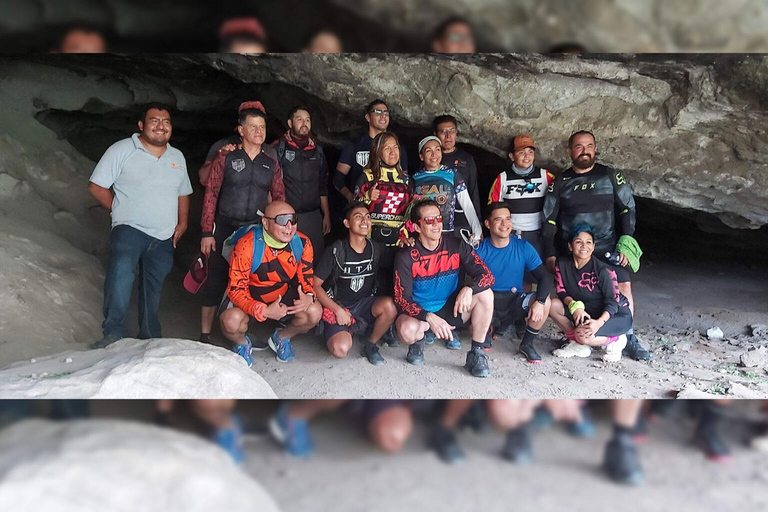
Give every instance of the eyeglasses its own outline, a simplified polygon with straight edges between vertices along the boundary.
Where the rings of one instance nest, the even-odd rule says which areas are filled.
[[[449,41],[454,42],[456,43],[465,41],[470,39],[469,35],[453,32],[447,35]]]
[[[436,223],[442,223],[443,221],[443,216],[441,215],[436,215],[438,216],[433,216],[425,217],[419,220],[419,222],[423,222],[428,225],[432,225]]]
[[[296,213],[291,214],[280,214],[274,217],[268,217],[264,216],[265,219],[273,220],[277,225],[282,226],[286,226],[290,221],[296,227],[298,218]]]
[[[449,129],[444,129],[439,131],[438,133],[442,135],[455,134],[457,133],[457,129],[455,128],[451,128]]]
[[[378,109],[374,109],[370,112],[378,115],[382,115],[389,116],[390,114],[391,113],[387,110]]]

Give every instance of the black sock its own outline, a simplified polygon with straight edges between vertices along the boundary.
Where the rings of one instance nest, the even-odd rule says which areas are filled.
[[[201,332],[199,340],[201,342],[207,343],[210,342],[210,333],[203,333]]]
[[[364,342],[364,348],[366,352],[370,352],[374,349],[376,348],[376,344],[369,340],[365,341]]]
[[[482,342],[478,342],[474,340],[472,340],[471,347],[472,349],[476,348],[480,348],[482,349],[485,345],[484,341]]]
[[[613,425],[613,438],[611,438],[615,440],[620,439],[629,439],[631,435],[632,429],[631,427],[625,427],[615,423]]]
[[[534,338],[539,334],[539,330],[532,327],[531,326],[527,326],[525,333],[522,339],[522,345],[532,345]]]

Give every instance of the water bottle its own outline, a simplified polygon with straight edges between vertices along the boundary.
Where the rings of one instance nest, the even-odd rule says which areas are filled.
[[[618,252],[606,252],[605,257],[609,263],[616,266],[620,266],[621,254]]]

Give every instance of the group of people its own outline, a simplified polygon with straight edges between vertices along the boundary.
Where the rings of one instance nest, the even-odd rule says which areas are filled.
[[[294,360],[293,336],[310,331],[321,322],[329,353],[342,359],[352,350],[354,334],[362,338],[362,354],[373,366],[386,364],[378,346],[406,344],[408,363],[425,365],[425,346],[441,339],[448,350],[462,349],[458,330],[468,325],[471,340],[464,367],[476,378],[490,375],[487,353],[496,338],[514,326],[521,340],[518,350],[530,364],[543,361],[533,344],[546,319],[551,317],[568,341],[552,353],[558,357],[589,357],[593,348],[604,348],[603,361],[616,362],[625,354],[639,360],[651,358],[633,334],[631,272],[637,270],[641,251],[634,237],[635,205],[629,185],[622,173],[596,162],[596,140],[590,131],[575,132],[567,142],[573,166],[557,176],[535,164],[536,148],[530,134],[512,138],[507,167],[496,177],[482,216],[473,156],[456,146],[459,124],[450,114],[435,117],[432,133],[418,142],[419,165],[410,164],[397,136],[389,130],[390,111],[385,101],[377,99],[365,107],[366,132],[345,146],[330,180],[326,156],[312,132],[311,111],[298,105],[287,114],[287,131],[270,145],[266,143],[266,113],[260,101],[243,102],[239,107],[237,133],[213,144],[198,174],[204,189],[200,262],[208,275],[202,290],[201,341],[208,342],[217,314],[222,333],[250,367],[253,350],[273,349],[279,362]],[[109,147],[90,178],[90,192],[112,213],[111,256],[105,282],[103,337],[94,345],[100,349],[127,335],[125,319],[136,267],[139,271],[139,338],[161,338],[158,311],[161,287],[173,263],[173,249],[187,228],[191,185],[184,155],[169,144],[173,126],[169,107],[151,103],[138,123],[139,132]],[[325,238],[330,231],[329,182],[347,199],[343,222],[348,235],[326,246]],[[278,323],[266,341],[256,339],[248,331],[249,321]],[[484,239],[480,218],[490,234]],[[553,281],[557,296],[549,298]]]

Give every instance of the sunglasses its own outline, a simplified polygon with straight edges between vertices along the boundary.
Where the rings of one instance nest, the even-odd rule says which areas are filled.
[[[290,221],[296,227],[298,218],[296,212],[291,214],[280,214],[274,217],[263,217],[266,219],[273,220],[277,225],[282,226],[286,226]]]
[[[390,112],[387,110],[378,109],[374,109],[370,112],[377,114],[378,115],[382,115],[389,116]]]
[[[436,223],[442,223],[443,221],[443,217],[442,215],[439,215],[435,216],[425,217],[419,220],[419,222],[423,222],[428,225],[432,225]]]

